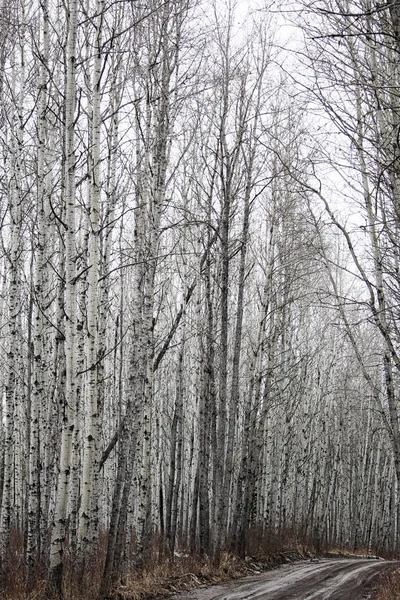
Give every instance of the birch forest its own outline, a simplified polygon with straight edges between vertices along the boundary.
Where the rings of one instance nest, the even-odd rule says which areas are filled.
[[[90,585],[91,598],[106,598],[152,561],[171,561],[183,555],[220,563],[227,554],[243,558],[262,553],[274,539],[323,550],[338,548],[395,556],[400,547],[400,1],[306,0],[291,3],[268,0],[0,0],[0,582],[4,589],[15,570],[22,574],[21,599],[44,580],[53,597],[65,597],[71,570]]]

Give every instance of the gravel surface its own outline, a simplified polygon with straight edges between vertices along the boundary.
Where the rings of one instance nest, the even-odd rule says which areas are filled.
[[[284,566],[272,571],[243,579],[207,588],[202,588],[174,595],[173,600],[320,600],[365,600],[370,598],[378,575],[386,569],[392,568],[395,563],[389,561],[379,560],[351,559],[339,559],[335,560],[323,560]]]

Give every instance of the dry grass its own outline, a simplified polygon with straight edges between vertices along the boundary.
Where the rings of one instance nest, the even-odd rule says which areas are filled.
[[[374,600],[400,600],[400,568],[396,568],[393,570],[385,573],[381,576],[379,584],[379,588],[375,596],[374,595]]]
[[[119,588],[115,597],[119,600],[148,600],[158,597],[165,597],[180,591],[211,585],[241,577],[256,572],[264,571],[280,564],[302,559],[311,555],[308,548],[300,543],[294,535],[281,533],[273,535],[269,532],[260,533],[255,530],[249,534],[249,554],[244,561],[228,552],[223,554],[218,567],[210,559],[184,555],[175,558],[173,562],[166,560],[161,563],[157,563],[155,550],[156,544],[154,545],[153,564],[149,564],[142,572],[131,571],[125,586]]]
[[[147,600],[169,596],[177,592],[226,581],[269,569],[281,564],[311,557],[317,554],[312,543],[302,543],[294,533],[289,531],[276,533],[255,528],[248,533],[248,554],[245,561],[232,554],[224,553],[218,566],[213,563],[211,559],[187,555],[183,549],[173,560],[164,555],[160,560],[160,541],[156,537],[150,546],[147,564],[141,569],[135,567],[134,556],[124,585],[119,586],[111,598],[115,600]],[[56,594],[45,579],[46,568],[38,568],[29,592],[26,588],[26,574],[23,549],[23,536],[15,532],[10,541],[10,546],[7,558],[0,567],[0,600],[54,600]],[[79,563],[73,555],[66,551],[64,557],[63,600],[98,600],[107,542],[107,536],[103,533],[100,537],[98,550],[91,560]],[[389,600],[400,599],[400,572],[395,578],[394,574],[384,581],[382,593],[376,600]],[[329,556],[345,556],[349,552],[341,548],[335,548],[330,551]]]
[[[340,557],[350,557],[355,558],[355,557],[375,559],[378,556],[369,552],[367,548],[359,548],[355,551],[342,547],[336,548],[338,547],[333,547],[323,553],[323,556],[331,558]]]
[[[119,588],[113,597],[121,599],[142,600],[157,597],[165,597],[177,591],[194,588],[203,585],[208,585],[242,576],[252,570],[245,562],[225,553],[219,566],[215,567],[210,559],[201,559],[183,554],[172,561],[167,558],[160,563],[156,544],[154,544],[150,559],[145,568],[139,571],[132,566],[127,578],[126,585]],[[54,600],[56,593],[49,582],[42,577],[43,571],[39,568],[30,591],[26,590],[26,571],[24,563],[23,537],[15,535],[11,541],[7,559],[0,566],[0,600]],[[97,600],[102,576],[106,543],[105,538],[100,540],[98,551],[92,560],[80,565],[73,555],[69,555],[68,550],[64,555],[63,600]]]
[[[121,586],[115,597],[126,600],[145,600],[156,597],[164,597],[176,592],[194,588],[204,585],[209,585],[243,576],[251,570],[245,561],[241,561],[232,555],[224,554],[218,567],[214,566],[210,559],[200,559],[188,556],[176,558],[173,562],[168,561],[150,566],[139,573],[132,571],[125,586]]]
[[[48,571],[46,565],[36,565],[31,580],[28,585],[24,549],[24,537],[22,533],[13,530],[10,535],[8,548],[5,560],[0,563],[0,600],[54,600],[58,594],[47,577]],[[78,567],[78,562],[73,554],[66,550],[64,555],[63,600],[97,600],[99,591],[106,547],[106,538],[105,534],[100,534],[98,549],[92,558]]]

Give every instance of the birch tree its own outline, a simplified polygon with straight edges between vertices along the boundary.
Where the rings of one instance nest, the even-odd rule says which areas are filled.
[[[362,6],[359,15],[354,13],[352,3],[324,4],[315,7],[323,17],[326,29],[323,36],[317,26],[312,32],[316,46],[324,46],[336,60],[335,70],[331,58],[313,63],[316,85],[312,92],[325,109],[331,121],[343,137],[344,144],[348,146],[348,168],[356,174],[358,184],[351,183],[344,173],[340,174],[346,186],[353,189],[359,200],[359,210],[366,225],[356,225],[359,232],[365,231],[364,241],[368,244],[369,259],[373,264],[372,272],[368,268],[364,255],[358,250],[356,238],[336,215],[315,170],[317,185],[309,187],[323,202],[332,221],[345,238],[357,275],[364,285],[365,301],[382,343],[382,368],[385,380],[385,393],[389,411],[386,423],[390,435],[396,466],[399,461],[398,403],[393,385],[398,369],[396,318],[391,307],[398,284],[398,278],[394,266],[398,261],[393,235],[397,227],[396,207],[397,201],[397,159],[396,124],[398,120],[394,98],[398,84],[396,61],[396,18],[393,11],[374,12],[374,7],[369,3]],[[335,89],[330,95],[321,92],[322,79]],[[350,147],[354,148],[357,167],[350,156]],[[342,82],[338,82],[338,65],[340,65]],[[393,33],[394,43],[389,42],[387,37]],[[336,38],[341,38],[341,46],[336,45]],[[337,95],[341,96],[341,104],[337,100]]]
[[[12,585],[13,562],[33,595],[49,574],[49,595],[72,595],[78,580],[82,596],[108,596],[156,560],[178,561],[181,551],[219,562],[225,550],[243,557],[272,550],[272,545],[307,543],[319,549],[337,545],[395,550],[399,526],[397,469],[398,281],[397,141],[398,21],[395,7],[317,2],[306,51],[296,56],[308,65],[299,82],[275,67],[280,58],[272,43],[273,15],[253,24],[232,4],[210,3],[205,14],[201,5],[177,0],[143,6],[97,2],[58,5],[46,0],[0,7],[11,26],[0,29],[0,346],[5,359],[0,365],[0,517],[2,586]],[[340,212],[351,198],[355,212],[344,221]]]
[[[75,153],[75,126],[76,86],[76,44],[78,8],[77,3],[73,0],[68,5],[67,21],[68,33],[67,51],[66,55],[67,67],[65,87],[65,119],[64,132],[65,150],[63,198],[65,203],[65,350],[66,369],[65,390],[59,472],[57,490],[55,521],[52,533],[50,563],[51,572],[57,589],[61,592],[63,559],[63,548],[65,544],[68,498],[70,490],[71,465],[72,461],[72,440],[76,419],[77,400],[76,395],[76,325],[76,254],[75,237],[76,233],[75,196],[76,178],[75,171],[76,162]]]

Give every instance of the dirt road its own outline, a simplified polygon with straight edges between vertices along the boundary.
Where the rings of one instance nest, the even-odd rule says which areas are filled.
[[[381,560],[351,559],[340,559],[336,560],[322,560],[318,562],[306,563],[298,563],[294,565],[286,565],[278,569],[237,581],[208,588],[197,589],[187,593],[183,593],[173,596],[174,600],[243,600],[247,599],[256,600],[362,600],[370,598],[377,577],[383,570],[393,567],[393,563]]]

